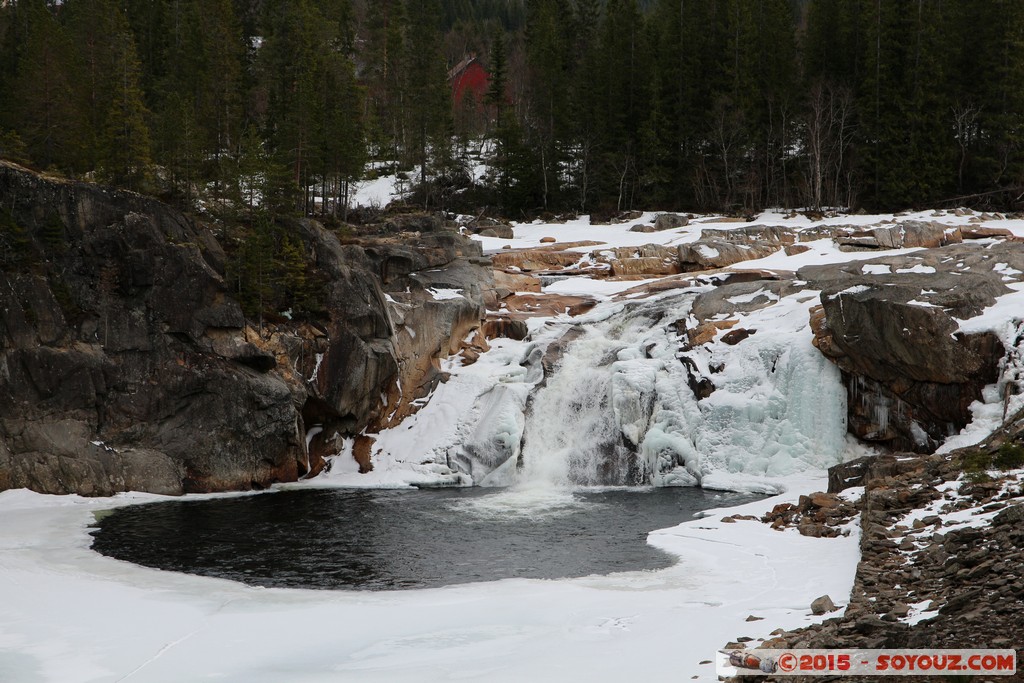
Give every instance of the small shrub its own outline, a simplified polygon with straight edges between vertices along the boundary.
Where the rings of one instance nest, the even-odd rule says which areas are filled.
[[[1018,469],[1024,466],[1024,446],[1010,442],[1001,445],[994,459],[995,466],[1002,470]]]
[[[976,451],[963,457],[962,462],[963,471],[969,473],[983,473],[987,470],[992,468],[992,455],[983,451]]]
[[[987,472],[982,470],[983,471],[974,471],[966,472],[964,476],[964,481],[971,484],[975,484],[991,482],[992,479]]]

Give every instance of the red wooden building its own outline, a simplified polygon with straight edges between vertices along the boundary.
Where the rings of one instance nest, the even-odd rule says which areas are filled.
[[[470,100],[477,108],[481,108],[490,85],[489,75],[474,53],[464,59],[456,66],[449,71],[449,80],[451,84],[453,95],[453,100],[456,107],[462,107],[466,96],[471,96]]]

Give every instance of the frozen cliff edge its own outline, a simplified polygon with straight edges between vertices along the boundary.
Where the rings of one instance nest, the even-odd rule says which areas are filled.
[[[531,334],[523,343],[504,340],[470,368],[452,360],[453,381],[401,432],[380,433],[373,453],[380,471],[361,482],[340,468],[329,478],[342,485],[506,485],[536,478],[571,485],[686,485],[772,492],[784,485],[781,478],[806,470],[821,470],[873,447],[931,453],[943,444],[984,439],[1018,403],[1019,337],[1024,246],[1006,231],[966,225],[962,228],[908,221],[895,227],[859,229],[813,225],[809,233],[749,227],[732,231],[740,245],[766,238],[765,250],[751,250],[750,262],[673,276],[640,286],[580,278],[552,282],[547,290],[584,292],[591,282],[602,303],[590,312],[528,320]],[[695,238],[700,229],[678,230],[677,240]],[[804,247],[782,252],[782,244]]]

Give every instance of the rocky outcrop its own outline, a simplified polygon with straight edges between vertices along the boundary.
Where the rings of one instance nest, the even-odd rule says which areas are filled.
[[[961,476],[966,465],[983,454],[971,449],[950,457],[928,456],[883,456],[864,463],[860,483],[866,490],[858,505],[861,512],[861,557],[849,603],[843,615],[797,631],[779,633],[761,645],[770,648],[981,648],[1017,649],[1019,666],[1023,652],[1013,635],[1020,632],[1024,593],[1015,577],[1024,558],[1024,535],[1019,528],[1024,512],[1017,480],[1020,471],[1005,478]]]
[[[811,322],[817,348],[840,367],[848,390],[850,431],[860,438],[898,450],[930,453],[950,434],[961,430],[971,419],[970,404],[981,398],[982,388],[996,381],[1005,351],[999,338],[991,332],[968,334],[960,332],[960,322],[978,315],[999,296],[1009,292],[1005,282],[1017,280],[1024,267],[1024,250],[1012,242],[983,250],[959,245],[907,255],[839,265],[807,267],[798,272],[798,278],[821,290],[821,307],[812,311]]]
[[[833,238],[843,251],[883,250],[907,248],[936,248],[962,242],[961,228],[948,226],[937,222],[905,221],[894,225],[868,228],[837,228]]]
[[[476,244],[445,229],[441,222],[428,216],[406,216],[389,222],[383,231],[402,235],[345,244],[314,221],[293,221],[284,227],[302,243],[311,276],[322,283],[322,314],[301,323],[282,318],[259,326],[246,320],[225,276],[228,258],[212,231],[155,200],[130,193],[45,177],[0,161],[0,457],[0,488],[27,487],[41,492],[103,495],[128,489],[168,493],[256,488],[297,478],[320,468],[324,436],[357,432],[413,401],[439,380],[438,359],[453,351],[482,319],[485,292],[492,288],[489,265]],[[306,433],[315,424],[324,428],[307,451]]]
[[[678,257],[683,271],[694,271],[728,267],[737,263],[766,257],[797,241],[798,235],[791,230],[775,226],[752,226],[733,230],[711,229],[702,229],[700,239],[695,242],[678,246]]]

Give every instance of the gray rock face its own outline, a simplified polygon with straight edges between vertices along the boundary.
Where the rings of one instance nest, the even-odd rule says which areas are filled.
[[[959,332],[959,321],[976,316],[1008,290],[1004,281],[1018,277],[1006,274],[1024,270],[1024,249],[1014,242],[981,249],[958,245],[900,256],[838,266],[817,266],[800,269],[798,277],[809,282],[809,287],[822,290],[820,311],[811,317],[817,347],[841,368],[847,386],[850,409],[850,431],[860,438],[896,449],[926,453],[933,451],[946,436],[963,428],[970,420],[970,404],[981,397],[981,388],[996,381],[1004,348],[994,333],[966,334]]]
[[[427,235],[346,245],[313,221],[294,221],[287,227],[302,241],[312,265],[325,281],[323,319],[265,326],[261,334],[248,325],[224,278],[225,254],[211,232],[156,200],[87,184],[48,179],[0,161],[0,205],[28,235],[28,248],[20,261],[0,252],[0,488],[26,487],[42,492],[105,495],[126,489],[169,494],[264,487],[276,481],[292,481],[320,463],[306,451],[305,434],[309,426],[321,423],[329,433],[361,430],[383,414],[391,386],[422,383],[424,373],[483,317],[483,293],[490,286],[477,243],[445,231],[435,216],[399,217],[389,229],[423,230]],[[401,336],[385,291],[411,292],[400,321],[416,331],[415,343]],[[436,301],[427,290],[458,286],[464,296]]]

